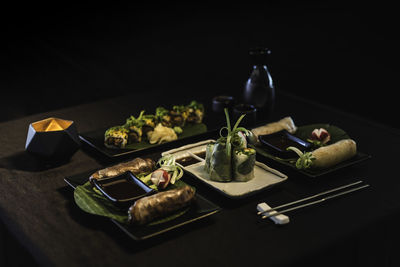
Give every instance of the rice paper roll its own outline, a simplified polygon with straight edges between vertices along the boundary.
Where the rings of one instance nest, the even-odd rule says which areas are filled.
[[[312,163],[311,168],[316,169],[325,169],[333,166],[339,163],[351,158],[356,155],[357,151],[357,147],[355,141],[351,139],[344,139],[330,145],[324,146],[317,149],[312,152],[312,156],[316,159]]]
[[[233,163],[232,161],[233,169],[233,174],[234,180],[242,182],[245,182],[250,180],[254,178],[254,169],[256,158],[256,152],[254,149],[250,148],[243,148],[239,149],[236,149],[232,155],[233,157]]]
[[[213,147],[212,152],[210,159],[209,174],[211,180],[221,182],[228,182],[232,180],[232,175],[231,156],[227,154],[226,144],[221,142],[217,142]]]
[[[252,129],[251,131],[257,140],[258,143],[258,136],[263,135],[270,134],[281,131],[282,130],[286,130],[290,133],[292,133],[292,134],[296,132],[297,128],[293,121],[291,117],[286,117],[276,122],[274,122]]]
[[[206,147],[205,164],[205,171],[208,173],[210,173],[210,164],[212,153],[213,153],[214,143],[208,143]]]

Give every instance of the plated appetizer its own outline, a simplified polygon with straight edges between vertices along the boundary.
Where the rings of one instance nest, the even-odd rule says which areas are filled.
[[[255,142],[259,144],[259,142],[258,137],[262,135],[272,134],[280,131],[285,130],[292,134],[296,132],[297,128],[293,121],[291,117],[286,117],[278,121],[269,123],[265,125],[252,129],[251,131],[255,138]]]
[[[141,111],[138,117],[133,116],[133,115],[126,119],[125,124],[111,127],[105,131],[104,138],[104,144],[107,148],[118,149],[123,149],[131,144],[140,143],[143,141],[148,142],[151,144],[158,144],[171,141],[178,139],[178,136],[183,133],[185,124],[201,124],[204,117],[204,106],[196,101],[192,101],[187,105],[174,105],[171,110],[169,110],[163,107],[157,107],[154,114],[145,114],[145,110]]]
[[[295,126],[293,120],[286,117],[278,122],[269,124],[252,130],[253,134],[258,134],[258,141],[255,145],[257,149],[264,148],[273,155],[276,160],[293,164],[297,169],[314,171],[321,170],[325,170],[333,167],[356,156],[357,152],[357,147],[356,142],[347,135],[344,131],[337,127],[327,124],[318,124],[299,127]],[[287,139],[279,139],[279,149],[280,154],[276,153],[278,149],[278,144],[274,144],[273,136],[283,136]],[[290,158],[282,158],[281,155],[285,155],[291,151]],[[281,123],[284,120],[290,123],[283,127]],[[281,125],[279,127],[270,128],[271,125]],[[277,128],[280,131],[276,132]]]
[[[195,198],[195,189],[185,184],[180,179],[183,175],[183,169],[175,163],[175,158],[171,155],[167,155],[159,159],[157,163],[149,158],[136,158],[132,160],[114,165],[94,172],[89,178],[89,182],[75,190],[74,194],[76,202],[82,209],[91,213],[112,218],[126,224],[145,225],[158,219],[167,217],[174,214],[174,212],[184,212],[183,208],[188,207]]]
[[[355,141],[351,139],[344,139],[332,144],[325,146],[323,146],[311,152],[306,152],[304,153],[295,147],[288,147],[288,149],[293,150],[299,157],[296,162],[296,167],[299,169],[306,169],[310,168],[315,169],[325,169],[333,166],[339,163],[349,159],[355,156],[357,152],[357,147]]]
[[[209,143],[206,148],[206,154],[204,167],[211,180],[221,182],[228,182],[233,180],[240,181],[248,181],[254,178],[254,171],[256,151],[254,149],[247,146],[246,136],[249,135],[249,130],[238,126],[245,115],[242,115],[237,121],[233,127],[231,127],[228,110],[224,109],[227,123],[226,127],[221,128],[220,133],[221,137],[214,143]],[[226,135],[222,135],[224,130],[226,131]]]

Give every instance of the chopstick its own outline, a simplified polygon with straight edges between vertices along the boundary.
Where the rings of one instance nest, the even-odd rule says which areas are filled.
[[[276,211],[277,208],[273,208],[269,210],[270,211],[275,210],[276,212],[266,215],[262,216],[262,219],[264,219],[281,214],[287,212],[309,206],[320,203],[329,199],[330,199],[356,191],[371,186],[368,184],[357,187],[335,194],[327,196],[321,199],[320,199],[307,203],[280,211]],[[284,206],[288,206],[286,203],[285,205],[281,205]],[[261,213],[269,212],[265,211]],[[350,186],[351,185],[347,185],[346,187]],[[326,192],[322,192],[325,193],[326,195]],[[322,194],[320,193],[321,194],[316,194],[318,195]],[[332,190],[327,190],[330,191]],[[293,204],[292,202],[291,205]]]
[[[202,158],[189,151],[187,151],[190,156],[200,161],[200,162],[204,162],[206,160]]]
[[[359,184],[363,182],[364,181],[361,180],[345,185],[335,188],[325,191],[321,192],[311,196],[307,197],[291,202],[274,207],[264,211],[256,213],[259,215],[265,213],[267,213],[271,211],[289,206],[306,201],[312,199],[334,192],[350,187],[354,185]]]

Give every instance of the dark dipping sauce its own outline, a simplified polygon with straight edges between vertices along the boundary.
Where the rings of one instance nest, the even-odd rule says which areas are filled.
[[[143,195],[147,193],[142,187],[132,181],[126,180],[117,180],[115,181],[107,184],[103,184],[102,187],[105,193],[106,193],[112,198],[121,200],[133,198],[134,197]]]
[[[295,152],[286,150],[291,146],[297,148],[303,152],[310,150],[311,144],[292,135],[286,131],[281,131],[279,132],[267,135],[263,135],[259,136],[259,139],[262,144],[267,147],[270,152],[275,155],[282,158],[287,158],[296,157]]]
[[[127,172],[118,176],[104,179],[94,180],[94,184],[103,194],[107,198],[115,204],[120,205],[125,205],[130,204],[136,200],[150,194],[155,191],[149,187],[145,184],[138,178],[134,176],[131,172]]]
[[[189,156],[187,157],[181,158],[176,160],[176,162],[180,164],[185,167],[200,162],[199,160],[193,157]],[[205,153],[207,152],[200,152],[196,153],[192,153],[199,157],[205,159]]]
[[[268,142],[273,146],[283,151],[286,151],[287,147],[288,147],[292,146],[300,149],[300,150],[304,149],[304,146],[299,143],[287,138],[288,137],[282,136],[276,136],[273,138],[268,139]]]

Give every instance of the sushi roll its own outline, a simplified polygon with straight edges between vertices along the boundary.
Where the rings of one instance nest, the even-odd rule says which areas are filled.
[[[162,124],[163,126],[168,127],[172,127],[172,120],[168,110],[163,107],[157,107],[156,109],[156,113],[155,115],[157,122]]]
[[[142,131],[143,136],[147,136],[147,133],[151,131],[153,131],[156,126],[156,119],[155,115],[150,114],[146,114],[145,116],[144,114],[142,118],[141,118],[143,122]]]
[[[184,126],[188,116],[188,112],[186,107],[182,105],[180,106],[173,106],[173,108],[169,113],[171,120],[172,126],[184,127],[182,126]]]
[[[186,107],[187,109],[187,113],[188,113],[187,117],[187,121],[191,123],[201,123],[203,119],[204,115],[204,108],[203,104],[197,102],[197,101],[193,101]]]
[[[145,111],[141,111],[137,119],[133,116],[130,116],[126,121],[124,127],[128,129],[129,131],[128,135],[129,137],[128,142],[129,144],[134,143],[138,143],[142,141],[143,132],[142,129],[144,123],[142,119],[144,112]]]
[[[141,127],[135,125],[131,125],[129,128],[128,138],[128,142],[129,144],[136,143],[140,143],[142,140],[143,132]]]
[[[126,148],[124,147],[128,144],[129,134],[129,130],[122,126],[115,126],[106,130],[104,137],[104,145],[108,148]]]
[[[234,180],[237,181],[242,182],[246,182],[254,178],[254,169],[256,158],[256,153],[255,149],[251,148],[239,148],[241,149],[236,149],[232,155],[233,156],[232,163],[233,171],[232,169]]]

